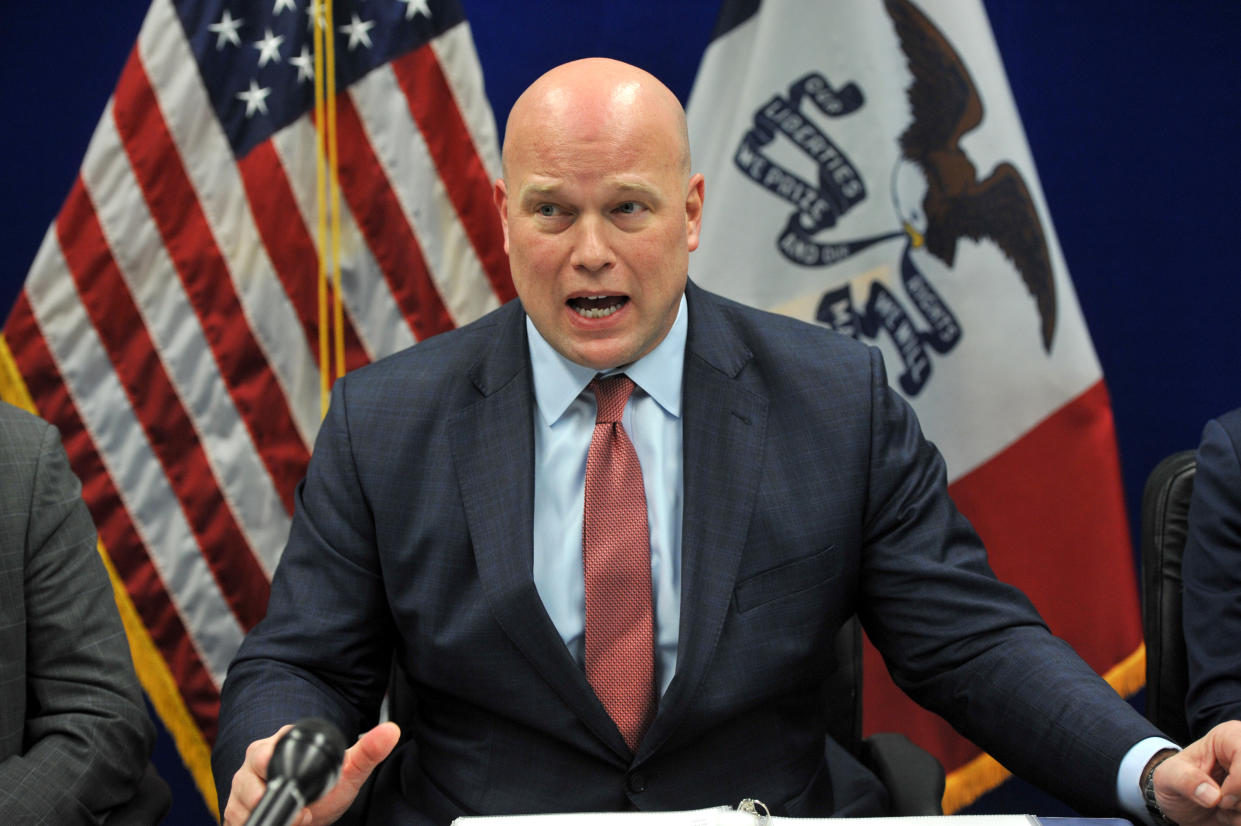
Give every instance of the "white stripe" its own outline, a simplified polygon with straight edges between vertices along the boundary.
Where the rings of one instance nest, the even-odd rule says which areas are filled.
[[[499,305],[475,251],[461,223],[409,109],[391,66],[385,65],[367,75],[349,90],[377,157],[420,244],[428,269],[448,311],[458,326],[473,320]]]
[[[148,77],[219,250],[225,260],[250,327],[288,401],[303,442],[311,445],[319,423],[319,391],[317,366],[299,320],[272,267],[252,218],[245,192],[229,143],[216,119],[176,13],[168,0],[156,0],[138,39],[138,49]]]
[[[341,198],[341,273],[344,305],[369,356],[375,359],[413,345],[416,339],[394,298],[384,275],[357,227],[347,203]],[[305,224],[312,228],[311,237],[317,245],[317,202],[315,156],[315,131],[309,117],[303,117],[274,135],[272,141],[286,175]]]
[[[126,158],[109,104],[84,157],[81,173],[114,259],[123,274],[162,363],[201,442],[220,491],[270,579],[288,533],[290,518],[222,379],[200,325],[166,250]]]
[[[448,81],[458,108],[472,136],[476,153],[480,156],[489,177],[493,180],[501,175],[500,157],[495,116],[491,109],[486,95],[483,76],[468,23],[463,21],[430,42],[431,46]]]
[[[158,461],[130,407],[128,399],[85,312],[55,236],[54,224],[36,257],[25,285],[31,308],[70,395],[129,514],[150,559],[214,683],[219,687],[244,634],[222,595]]]

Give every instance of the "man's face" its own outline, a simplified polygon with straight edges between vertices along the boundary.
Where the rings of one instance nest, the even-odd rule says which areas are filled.
[[[615,117],[552,117],[509,126],[523,130],[506,144],[506,178],[496,182],[494,198],[501,217],[515,287],[535,327],[558,352],[574,362],[600,370],[627,364],[649,353],[667,333],[673,323],[686,282],[689,252],[697,247],[703,195],[702,176],[687,177],[683,139],[664,115],[643,113],[639,106]]]

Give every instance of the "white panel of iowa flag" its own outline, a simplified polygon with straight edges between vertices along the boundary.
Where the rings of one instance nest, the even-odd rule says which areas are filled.
[[[155,0],[89,145],[80,173],[36,257],[0,341],[0,389],[5,399],[34,410],[58,426],[100,532],[142,683],[213,811],[216,806],[208,759],[225,671],[241,639],[265,611],[270,578],[287,535],[295,486],[303,475],[320,418],[317,167],[312,17],[323,5],[290,0]],[[489,186],[499,167],[495,128],[469,30],[456,0],[336,0],[334,8],[342,286],[344,360],[350,369],[478,317],[514,295]]]
[[[694,166],[707,177],[702,245],[691,257],[691,278],[740,301],[825,325],[882,349],[891,381],[915,406],[926,433],[946,456],[952,497],[984,538],[996,573],[1026,590],[1052,627],[1125,694],[1141,685],[1142,657],[1137,595],[1110,408],[1098,363],[1063,260],[985,12],[976,0],[889,0],[871,3],[725,1],[690,97],[689,116]],[[938,756],[950,773],[945,802],[948,812],[967,804],[1006,776],[997,764],[894,688],[873,648],[866,657],[865,731],[903,730]]]

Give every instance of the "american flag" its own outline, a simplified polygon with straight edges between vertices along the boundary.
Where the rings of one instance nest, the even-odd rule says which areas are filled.
[[[489,188],[499,168],[495,126],[464,12],[453,0],[335,0],[331,21],[324,20],[324,3],[304,0],[154,0],[91,141],[77,179],[42,244],[0,339],[0,394],[57,424],[98,527],[141,681],[209,805],[215,810],[209,763],[222,680],[242,637],[263,615],[272,574],[288,532],[295,486],[303,474],[320,419],[318,198],[313,39],[315,15],[335,38],[341,289],[346,366],[350,369],[480,316],[514,295]]]

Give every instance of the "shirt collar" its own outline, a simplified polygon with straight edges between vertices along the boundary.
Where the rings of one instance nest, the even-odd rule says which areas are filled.
[[[528,346],[531,362],[536,403],[546,427],[555,424],[596,375],[595,369],[574,363],[557,352],[538,332],[527,315],[526,321]],[[624,372],[671,416],[680,417],[683,367],[688,325],[687,300],[682,293],[674,322],[667,335],[650,353],[633,363],[604,373]]]

